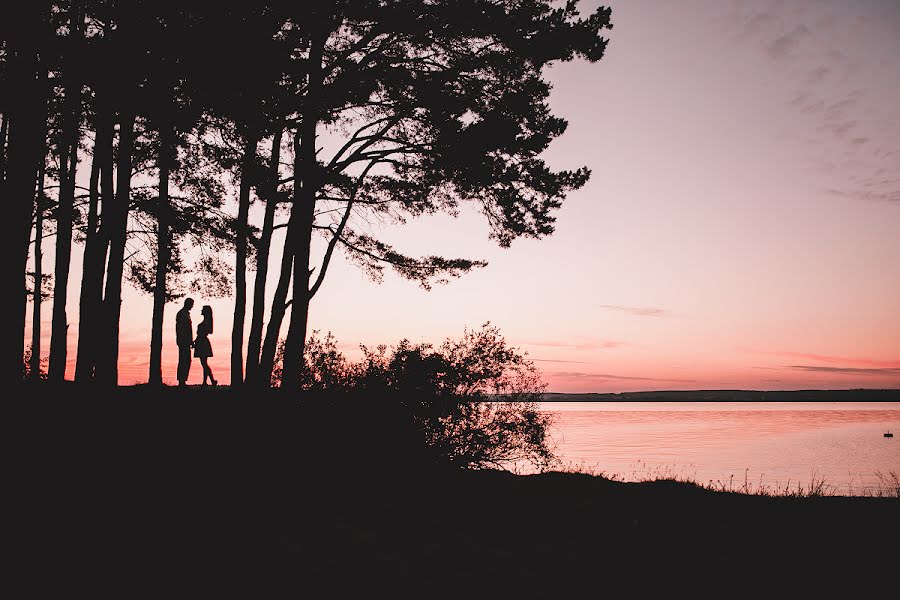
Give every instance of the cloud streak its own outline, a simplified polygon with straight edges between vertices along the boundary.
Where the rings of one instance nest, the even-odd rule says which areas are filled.
[[[665,309],[653,307],[635,307],[629,306],[604,304],[599,307],[603,309],[621,312],[637,316],[660,317],[668,317],[673,316],[671,312]]]
[[[865,368],[843,367],[818,366],[798,365],[792,365],[785,368],[806,372],[828,373],[849,375],[880,376],[900,376],[900,368]]]
[[[583,364],[587,365],[598,364],[593,362],[587,361],[568,360],[560,359],[550,359],[532,358],[531,360],[534,362],[562,363],[575,364]]]
[[[771,351],[740,347],[738,350],[747,353],[751,354],[772,356],[782,358],[791,358],[815,361],[830,364],[871,367],[878,368],[896,369],[900,368],[900,359],[892,360],[873,359],[865,357],[853,357],[826,355],[813,353],[797,352]]]
[[[625,376],[605,373],[595,373],[564,371],[545,373],[548,377],[569,379],[579,381],[607,381],[611,380],[622,381],[643,381],[673,383],[694,383],[698,380],[692,379],[656,378],[648,377]]]
[[[587,339],[583,341],[556,341],[552,340],[532,341],[525,342],[525,345],[532,346],[559,348],[572,348],[578,350],[586,350],[613,349],[628,345],[627,342],[612,340],[599,340]]]

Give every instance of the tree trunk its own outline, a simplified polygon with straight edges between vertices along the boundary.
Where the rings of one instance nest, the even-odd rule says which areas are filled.
[[[237,387],[243,383],[243,347],[246,306],[246,266],[248,230],[248,218],[251,186],[255,173],[256,150],[258,139],[255,131],[249,130],[246,134],[245,145],[242,166],[235,245],[236,256],[235,275],[235,302],[232,332],[231,365],[231,387]]]
[[[38,188],[36,196],[34,258],[34,285],[32,303],[32,335],[31,352],[30,373],[31,379],[36,380],[40,379],[41,369],[41,334],[42,280],[43,275],[42,266],[43,211],[44,207],[43,198],[44,194],[45,162],[42,162],[39,168],[38,181]]]
[[[317,35],[311,42],[309,59],[310,69],[307,91],[301,122],[295,136],[294,187],[294,211],[298,211],[298,216],[291,225],[298,228],[292,240],[294,257],[291,320],[287,337],[285,341],[281,388],[287,391],[298,389],[300,382],[301,370],[305,368],[304,355],[308,321],[310,272],[309,267],[310,249],[316,197],[320,184],[320,178],[316,155],[316,139],[322,81],[321,67],[325,38]]]
[[[0,378],[6,385],[22,380],[26,302],[25,277],[32,222],[37,174],[44,147],[46,106],[41,64],[36,51],[42,37],[41,6],[37,3],[24,3],[19,9],[15,27],[10,29],[6,42],[6,58],[7,88],[16,92],[6,96],[5,117],[9,122],[6,161],[7,176],[0,189],[0,203],[3,207],[14,250],[8,261],[3,261],[4,274],[0,280],[7,281],[12,288],[11,305],[6,307],[0,337],[3,341]]]
[[[291,250],[294,257],[293,266],[293,281],[291,307],[291,319],[284,348],[281,388],[285,390],[294,390],[299,387],[301,371],[304,367],[304,356],[306,332],[308,323],[309,289],[310,272],[309,268],[310,248],[315,205],[316,186],[315,182],[315,123],[310,127],[301,126],[301,134],[295,137],[295,157],[294,208],[299,215],[291,225],[297,228],[292,239]]]
[[[0,185],[1,187],[5,178],[6,168],[6,146],[7,132],[9,121],[6,114],[0,113]]]
[[[81,82],[75,71],[78,67],[74,56],[69,56],[64,67],[64,78],[65,100],[63,106],[60,159],[54,286],[50,355],[48,378],[52,381],[62,381],[65,377],[67,358],[67,340],[68,326],[66,310],[71,257],[74,209],[75,182],[80,134],[81,106]],[[67,49],[71,54],[78,46],[82,26],[78,3],[73,0],[70,5],[68,45]]]
[[[266,206],[257,255],[257,268],[255,280],[250,332],[248,343],[246,374],[246,383],[255,384],[259,366],[265,303],[265,289],[267,280],[268,264],[272,236],[274,228],[274,218],[278,203],[278,190],[280,151],[283,129],[279,128],[274,135],[272,144],[269,180],[266,186]]]
[[[174,131],[172,125],[167,122],[162,127],[160,132],[159,163],[159,182],[157,214],[158,225],[157,248],[157,262],[154,287],[149,381],[150,385],[162,385],[162,375],[161,364],[164,311],[167,298],[166,280],[171,254],[171,243],[169,225],[170,216],[169,195],[169,183],[170,171],[174,154]]]
[[[51,338],[48,378],[52,381],[62,381],[65,375],[67,356],[67,337],[68,325],[66,311],[71,254],[74,208],[75,171],[77,162],[77,143],[72,143],[71,130],[65,136],[59,155],[60,170],[59,199],[57,210],[57,224]]]
[[[89,205],[79,306],[79,325],[75,380],[79,382],[85,382],[92,379],[97,358],[96,337],[99,310],[102,302],[102,292],[106,246],[100,227],[101,174],[103,178],[103,202],[105,207],[112,203],[112,143],[113,133],[112,116],[108,106],[101,105],[97,107],[97,121],[89,188]]]
[[[290,224],[294,221],[296,211],[292,208],[291,217],[288,225],[280,269],[279,279],[273,299],[271,313],[260,357],[259,367],[255,380],[256,386],[266,389],[270,386],[281,328],[287,307],[287,297],[290,283],[293,259],[292,248],[293,229]]]
[[[122,281],[128,214],[129,210],[135,113],[129,109],[120,113],[120,127],[118,157],[116,173],[117,179],[115,199],[110,211],[104,206],[104,221],[109,220],[109,227],[107,231],[110,241],[105,292],[102,308],[103,326],[100,333],[103,339],[102,353],[97,365],[97,379],[105,385],[114,386],[118,384],[118,374],[117,370],[121,305]]]

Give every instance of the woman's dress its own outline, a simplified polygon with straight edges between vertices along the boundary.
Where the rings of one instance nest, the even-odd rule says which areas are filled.
[[[214,356],[213,355],[211,344],[208,338],[209,333],[209,325],[205,319],[198,325],[197,332],[197,336],[195,343],[194,356],[198,358]]]

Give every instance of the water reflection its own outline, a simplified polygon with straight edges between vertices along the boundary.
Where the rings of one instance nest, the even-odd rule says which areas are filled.
[[[556,424],[552,433],[558,452],[565,464],[579,465],[631,480],[644,479],[655,475],[689,477],[701,482],[727,482],[734,478],[743,484],[744,480],[771,488],[799,483],[806,485],[814,478],[823,478],[840,493],[864,493],[879,483],[877,473],[900,472],[900,447],[890,438],[883,438],[884,430],[900,430],[900,403],[634,403],[626,402],[586,403],[544,403],[543,408],[556,415]]]

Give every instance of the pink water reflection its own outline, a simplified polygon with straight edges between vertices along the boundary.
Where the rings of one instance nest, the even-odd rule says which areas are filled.
[[[617,475],[627,480],[638,480],[659,475],[690,477],[701,482],[727,482],[734,478],[735,486],[747,479],[753,486],[782,487],[799,483],[806,485],[815,477],[827,480],[837,493],[863,493],[879,483],[878,473],[900,472],[900,447],[894,439],[882,437],[887,429],[900,433],[900,403],[692,403],[616,402],[594,403],[543,403],[543,408],[556,416],[556,424],[552,434],[563,462]]]

